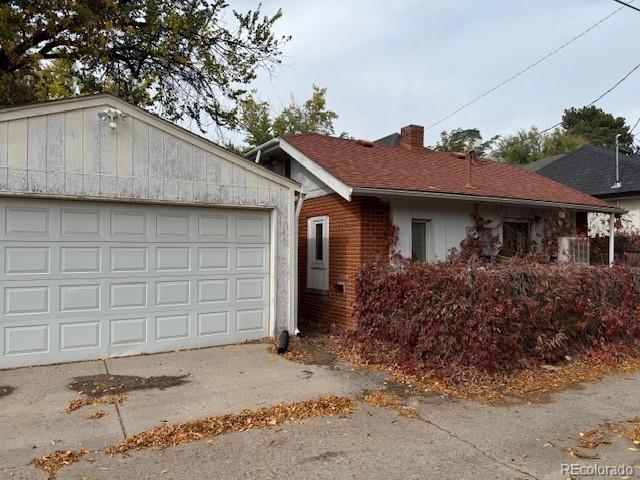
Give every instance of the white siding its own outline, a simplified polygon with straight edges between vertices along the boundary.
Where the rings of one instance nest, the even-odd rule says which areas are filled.
[[[411,222],[413,218],[431,220],[432,241],[432,251],[428,253],[429,259],[437,261],[446,260],[452,248],[459,249],[462,241],[466,238],[467,228],[474,227],[472,215],[475,211],[480,217],[492,221],[487,227],[492,228],[497,228],[497,233],[501,232],[501,224],[504,218],[528,220],[532,222],[532,239],[539,244],[543,234],[543,223],[544,211],[539,209],[483,204],[474,204],[470,202],[452,201],[433,199],[418,199],[398,198],[390,200],[392,223],[398,227],[398,242],[396,247],[403,256],[411,257]],[[536,218],[541,221],[535,222]]]

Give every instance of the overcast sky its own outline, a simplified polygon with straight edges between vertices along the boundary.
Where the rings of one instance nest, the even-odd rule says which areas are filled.
[[[282,7],[284,17],[277,23],[276,32],[293,35],[284,49],[284,63],[272,76],[262,75],[254,85],[260,96],[277,108],[289,103],[292,94],[300,103],[310,96],[312,84],[328,88],[328,106],[339,114],[335,132],[345,131],[356,138],[375,139],[396,131],[410,122],[427,126],[557,47],[621,6],[611,0],[494,0],[488,1],[454,0],[379,0],[263,0],[263,12],[271,13]],[[586,105],[610,87],[640,61],[640,12],[625,8],[585,36],[525,74],[439,125],[425,132],[426,145],[434,144],[443,129],[478,127],[485,138],[498,134],[508,134],[535,124],[543,129],[558,122],[565,107]],[[597,105],[609,112],[626,117],[630,125],[640,117],[640,74],[640,70]],[[240,0],[230,2],[238,10],[255,7],[257,2]]]

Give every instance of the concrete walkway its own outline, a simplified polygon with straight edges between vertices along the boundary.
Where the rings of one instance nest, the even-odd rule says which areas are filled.
[[[612,443],[593,450],[579,449],[600,458],[580,460],[567,455],[566,448],[576,448],[576,435],[606,422],[618,422],[640,415],[640,374],[625,376],[612,376],[598,383],[557,394],[549,404],[493,407],[436,396],[410,399],[423,419],[407,419],[385,409],[363,406],[357,412],[345,419],[324,418],[217,437],[211,442],[198,442],[160,450],[148,450],[111,458],[101,453],[89,455],[79,463],[60,471],[58,479],[89,479],[134,478],[142,479],[257,478],[343,478],[388,479],[433,478],[472,479],[560,478],[561,463],[640,465],[640,453],[631,443],[612,436]],[[284,360],[269,353],[262,343],[64,365],[0,371],[0,385],[15,387],[15,392],[0,398],[0,479],[45,479],[46,475],[28,464],[34,458],[58,449],[98,449],[106,444],[119,443],[124,437],[158,425],[304,399],[328,393],[356,397],[364,390],[383,386],[384,375],[339,365],[335,367],[302,365]],[[188,383],[164,389],[132,391],[118,410],[113,406],[85,407],[69,414],[64,411],[69,400],[79,396],[66,387],[74,377],[107,373],[114,375],[171,376],[187,374]],[[97,421],[86,417],[97,408],[109,413]],[[636,467],[636,477],[640,477],[640,467]]]

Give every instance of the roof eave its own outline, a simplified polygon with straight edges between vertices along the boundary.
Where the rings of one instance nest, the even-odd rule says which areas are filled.
[[[353,195],[399,196],[433,198],[478,202],[483,203],[494,203],[536,207],[561,208],[569,210],[593,212],[596,213],[607,213],[624,214],[628,212],[627,210],[614,206],[609,207],[548,201],[489,196],[464,194],[441,192],[433,192],[379,188],[359,187],[353,187]]]

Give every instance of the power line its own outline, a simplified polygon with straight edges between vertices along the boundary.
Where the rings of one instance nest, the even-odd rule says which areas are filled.
[[[629,132],[631,135],[640,123],[640,116],[633,126]]]
[[[616,2],[630,8],[639,12],[640,12],[640,8],[636,7],[625,2],[620,0],[613,0]]]
[[[554,50],[545,55],[533,63],[507,78],[503,81],[462,105],[450,113],[433,123],[425,127],[425,130],[429,130],[463,110],[515,79],[533,68],[542,62],[564,49],[620,11],[625,8],[624,6],[617,9],[566,42]]]
[[[621,84],[631,76],[634,72],[640,68],[640,63],[636,65],[612,86],[594,100],[584,107],[589,107],[595,104],[614,90]],[[536,133],[532,138],[536,138],[554,129],[562,124],[562,121]],[[639,118],[630,133],[633,131],[640,122],[640,118]],[[527,140],[531,140],[529,139],[519,141],[514,143],[523,143]]]

